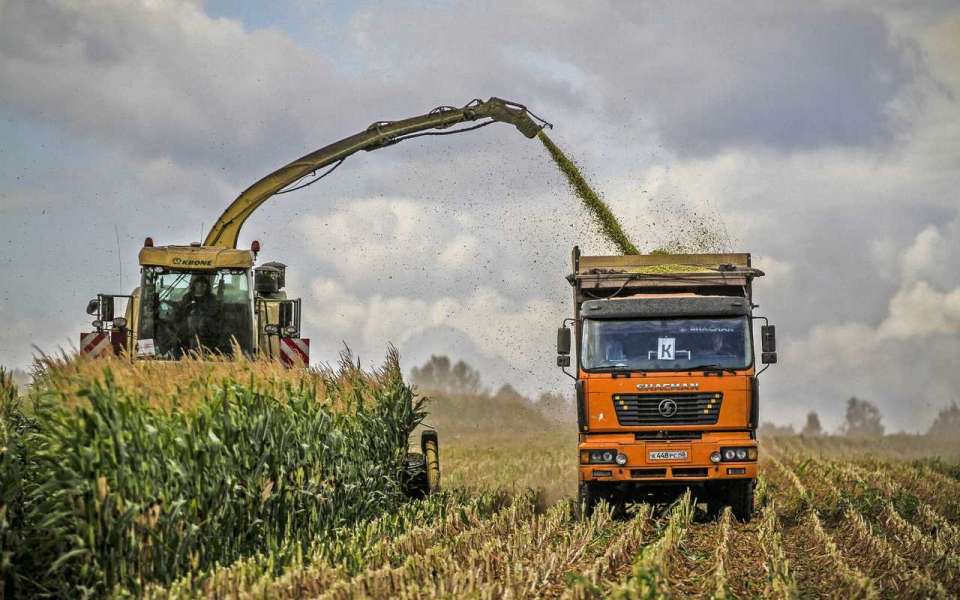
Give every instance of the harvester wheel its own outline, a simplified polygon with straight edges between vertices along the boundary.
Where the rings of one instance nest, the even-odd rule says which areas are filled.
[[[421,437],[421,443],[425,464],[425,473],[427,486],[427,494],[433,494],[439,492],[440,486],[439,442],[436,431],[424,431]]]
[[[425,497],[429,492],[429,487],[427,475],[426,463],[424,455],[420,453],[408,453],[406,461],[403,483],[405,493],[408,497],[417,499]]]

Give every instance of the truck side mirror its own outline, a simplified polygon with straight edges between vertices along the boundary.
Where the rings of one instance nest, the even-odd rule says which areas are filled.
[[[765,325],[761,327],[761,344],[763,353],[776,353],[776,331],[774,325]]]
[[[91,299],[88,303],[86,307],[86,313],[89,315],[94,316],[98,315],[99,309],[99,299]]]
[[[557,354],[569,356],[571,348],[571,332],[569,328],[565,327],[558,328],[557,343]]]
[[[99,300],[100,318],[101,321],[113,321],[114,317],[114,298],[111,296],[100,296]]]
[[[570,355],[568,354],[564,355],[562,354],[557,356],[557,366],[563,368],[569,367],[571,363]]]
[[[761,345],[762,349],[761,360],[762,364],[777,364],[776,339],[776,333],[775,326],[771,325],[765,325],[761,327]]]

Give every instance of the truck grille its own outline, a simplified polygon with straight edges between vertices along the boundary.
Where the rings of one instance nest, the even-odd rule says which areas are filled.
[[[722,393],[716,392],[699,393],[655,394],[632,394],[614,395],[613,400],[619,424],[623,426],[677,425],[711,425],[717,422],[722,401]]]

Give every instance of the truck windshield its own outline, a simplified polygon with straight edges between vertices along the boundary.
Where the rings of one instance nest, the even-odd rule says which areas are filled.
[[[145,267],[142,278],[140,320],[138,339],[138,353],[174,359],[191,350],[232,354],[234,339],[245,352],[253,352],[253,325],[248,273],[242,269],[228,269],[213,271],[193,271],[169,270],[159,267]]]
[[[581,360],[584,370],[600,370],[670,371],[704,367],[743,369],[750,365],[753,359],[747,317],[727,318],[683,318],[656,320],[611,320],[585,319],[582,334]]]

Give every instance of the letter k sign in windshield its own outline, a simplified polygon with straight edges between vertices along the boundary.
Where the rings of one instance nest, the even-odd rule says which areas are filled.
[[[675,360],[675,338],[658,338],[658,360]]]

